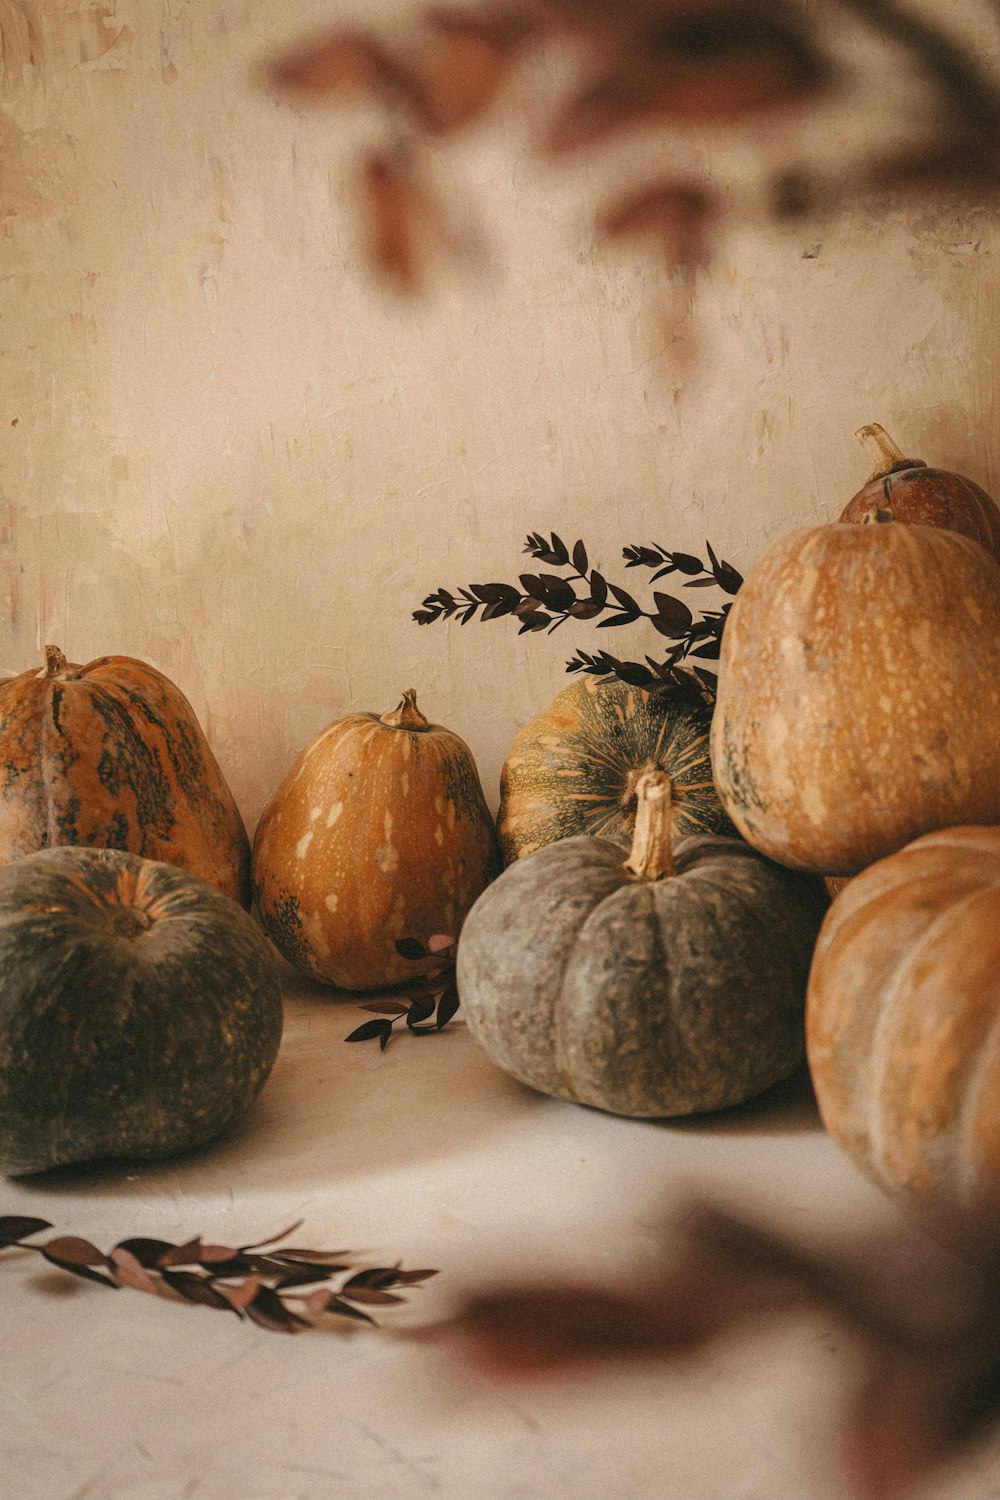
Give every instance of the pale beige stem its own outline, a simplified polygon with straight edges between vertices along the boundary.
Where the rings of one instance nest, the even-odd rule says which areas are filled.
[[[390,727],[420,731],[430,728],[430,723],[418,708],[416,702],[416,689],[409,689],[404,691],[400,704],[392,711],[380,716],[380,723]]]
[[[630,853],[624,869],[636,879],[655,880],[675,874],[671,846],[672,822],[672,782],[668,774],[660,769],[650,769],[641,776],[636,786],[637,804],[636,817]]]
[[[855,435],[874,465],[871,479],[876,480],[905,468],[918,467],[926,467],[924,461],[907,457],[879,423],[872,423],[858,429]]]

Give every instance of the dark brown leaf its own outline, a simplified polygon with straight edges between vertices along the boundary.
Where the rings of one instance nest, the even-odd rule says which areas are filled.
[[[359,1008],[380,1015],[400,1016],[407,1013],[409,1006],[403,1002],[387,1000],[362,1004]]]
[[[6,1215],[0,1217],[0,1249],[14,1245],[52,1226],[48,1221],[28,1216]]]
[[[456,985],[451,984],[442,994],[438,1004],[435,1022],[437,1030],[443,1029],[454,1016],[460,1007],[460,1000]]]
[[[350,1043],[365,1041],[378,1038],[382,1049],[386,1046],[391,1035],[392,1027],[391,1021],[385,1020],[377,1020],[364,1023],[349,1034],[344,1040]]]
[[[354,1319],[374,1326],[374,1319],[359,1308],[354,1306],[337,1296],[331,1296],[327,1304],[327,1311],[342,1316]]]
[[[89,1267],[107,1267],[110,1263],[109,1258],[89,1241],[75,1236],[57,1236],[41,1247],[41,1252],[47,1260],[67,1270],[76,1271]],[[102,1280],[107,1278],[97,1277]]]
[[[572,557],[573,566],[580,576],[586,576],[588,569],[588,556],[586,546],[582,540],[577,540],[573,548]]]
[[[231,1303],[210,1281],[194,1272],[163,1269],[160,1274],[163,1281],[169,1288],[188,1301],[220,1310],[233,1311]]]
[[[246,1316],[257,1325],[269,1331],[281,1333],[293,1333],[301,1328],[309,1326],[307,1321],[288,1309],[278,1295],[269,1288],[261,1286],[252,1300],[247,1303],[243,1309]]]
[[[402,1303],[403,1299],[396,1295],[383,1290],[366,1287],[353,1287],[343,1289],[341,1296],[349,1299],[353,1303],[359,1303],[365,1305],[386,1305]]]

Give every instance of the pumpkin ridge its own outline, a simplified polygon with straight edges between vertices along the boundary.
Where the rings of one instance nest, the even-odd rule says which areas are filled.
[[[877,1022],[873,1031],[870,1064],[875,1077],[884,1080],[879,1094],[872,1094],[868,1117],[872,1159],[880,1171],[882,1187],[915,1181],[923,1166],[919,1154],[914,1155],[911,1144],[894,1137],[892,1123],[900,1112],[890,1104],[892,1085],[900,1080],[898,1067],[893,1066],[899,1033],[906,1030],[910,1017],[905,1006],[909,990],[914,989],[914,974],[926,961],[928,950],[933,950],[944,933],[985,897],[992,897],[994,887],[977,887],[948,902],[928,925],[895,968],[880,1001]],[[957,1097],[959,1107],[951,1113],[943,1131],[961,1145],[970,1139],[961,1128],[962,1092],[957,1073],[952,1074],[952,1091]],[[918,1081],[932,1071],[929,1054],[919,1057],[918,1066],[910,1071]],[[912,1115],[912,1082],[901,1100],[907,1115]],[[968,1050],[963,1057],[961,1072],[967,1076],[975,1061]],[[916,1138],[928,1144],[921,1131]],[[970,1176],[967,1161],[965,1176]]]

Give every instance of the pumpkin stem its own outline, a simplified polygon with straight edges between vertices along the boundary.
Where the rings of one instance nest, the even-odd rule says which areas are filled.
[[[395,710],[380,716],[380,723],[390,727],[407,729],[413,731],[422,731],[430,728],[430,723],[418,708],[416,702],[416,689],[409,689],[404,691],[401,701]]]
[[[875,465],[870,480],[877,480],[904,469],[916,467],[926,467],[925,461],[907,457],[879,423],[872,423],[858,429],[855,435]]]
[[[890,506],[878,504],[872,504],[864,513],[861,518],[861,525],[884,524],[897,521],[896,513]]]
[[[59,647],[52,645],[45,645],[45,676],[51,678],[70,666],[68,659]]]
[[[671,848],[672,812],[672,780],[665,771],[655,768],[645,772],[636,785],[637,803],[636,818],[631,849],[624,869],[636,879],[657,880],[675,873]]]

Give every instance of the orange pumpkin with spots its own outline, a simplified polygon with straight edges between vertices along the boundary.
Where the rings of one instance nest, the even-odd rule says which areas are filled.
[[[807,1052],[818,1104],[826,1129],[860,1169],[880,1187],[906,1201],[943,1209],[997,1199],[1000,1177],[1000,827],[961,826],[926,834],[857,875],[829,908],[814,953],[807,998]]]
[[[248,908],[249,904],[249,841],[238,808],[188,700],[168,678],[147,663],[125,656],[103,656],[83,666],[69,661],[58,647],[48,646],[45,665],[0,682],[0,866],[47,847],[69,845],[116,848],[182,868],[206,880]]]
[[[425,941],[437,932],[456,935],[471,905],[502,866],[496,835],[471,751],[458,735],[425,719],[410,689],[396,710],[387,714],[353,713],[330,724],[300,755],[267,806],[255,834],[252,860],[254,892],[261,920],[278,949],[295,967],[345,989],[366,990],[397,984],[420,973],[426,965],[400,957],[395,944],[406,937]]]

